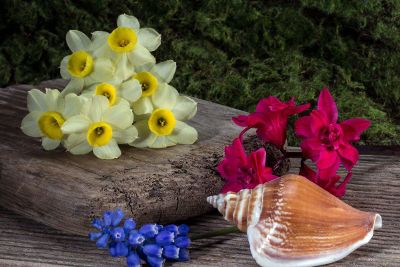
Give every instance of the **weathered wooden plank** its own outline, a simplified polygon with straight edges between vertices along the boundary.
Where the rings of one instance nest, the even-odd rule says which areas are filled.
[[[121,207],[141,222],[159,221],[164,223],[194,216],[210,211],[210,206],[204,201],[207,196],[218,192],[221,186],[221,180],[215,171],[215,167],[221,156],[224,148],[240,130],[231,121],[232,116],[243,112],[199,99],[198,113],[190,123],[199,131],[199,141],[193,145],[177,146],[162,150],[148,149],[138,149],[127,146],[123,147],[123,154],[120,159],[111,161],[99,160],[92,155],[76,156],[64,152],[62,148],[48,153],[41,148],[39,140],[24,135],[19,128],[22,118],[27,114],[26,105],[26,95],[31,86],[17,85],[0,90],[0,166],[0,204],[20,214],[64,231],[79,234],[86,234],[90,215],[100,215],[102,211],[116,207]],[[66,84],[61,79],[43,83],[40,87],[61,88]]]
[[[361,156],[360,163],[354,168],[354,174],[344,201],[357,208],[381,214],[383,219],[383,228],[376,231],[370,243],[360,248],[344,259],[328,266],[354,267],[359,266],[381,266],[389,267],[400,266],[400,172],[400,153],[393,151],[391,156],[366,154]],[[38,223],[7,210],[0,208],[0,266],[10,267],[19,266],[80,266],[84,267],[101,266],[125,266],[123,261],[109,257],[106,252],[96,249],[93,243],[89,241],[84,237],[67,234]],[[240,233],[194,241],[191,250],[191,261],[184,263],[176,263],[172,266],[230,266],[234,267],[257,266],[251,257],[245,234]],[[197,234],[229,226],[218,213],[212,213],[188,220],[192,233]],[[298,162],[293,162],[291,172],[297,172]]]

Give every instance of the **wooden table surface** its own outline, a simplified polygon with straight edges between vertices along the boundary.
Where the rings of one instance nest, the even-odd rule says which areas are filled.
[[[376,231],[370,243],[360,248],[344,259],[328,266],[400,266],[400,153],[398,148],[386,148],[373,151],[363,151],[359,164],[355,167],[352,181],[349,185],[344,201],[356,208],[381,214],[383,221],[383,228]],[[107,251],[98,250],[93,243],[84,237],[66,234],[30,220],[0,207],[0,266],[125,266],[123,259],[117,259],[109,257]],[[184,263],[176,263],[172,266],[257,266],[252,259],[245,234],[229,234],[229,235],[194,241],[191,248],[191,261]],[[191,227],[192,233],[197,234],[229,226],[216,212],[207,215],[195,218],[187,222]],[[298,163],[294,162],[292,170],[295,173]]]

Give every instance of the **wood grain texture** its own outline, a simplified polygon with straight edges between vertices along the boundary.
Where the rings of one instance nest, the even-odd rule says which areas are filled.
[[[359,164],[355,167],[353,178],[349,185],[344,201],[352,206],[361,210],[380,213],[383,219],[383,228],[376,231],[371,241],[340,261],[328,266],[355,267],[395,267],[400,265],[400,153],[391,150],[391,156],[366,154],[362,155]],[[125,266],[123,261],[109,257],[106,251],[97,250],[94,244],[83,237],[64,233],[28,219],[0,207],[0,266],[9,267],[31,266],[35,267],[74,266],[86,267]],[[238,233],[206,239],[194,241],[191,247],[191,261],[184,263],[176,263],[171,266],[186,266],[201,267],[205,266],[238,267],[253,267],[257,266],[251,256],[245,234]],[[216,211],[209,214],[186,221],[191,227],[191,233],[198,234],[230,226]],[[295,161],[291,170],[294,174],[297,170],[298,165]]]
[[[128,146],[122,146],[123,155],[117,160],[101,160],[92,155],[75,156],[65,152],[63,148],[48,152],[42,149],[39,139],[25,136],[19,128],[22,118],[27,114],[26,103],[27,91],[33,87],[24,84],[0,89],[0,204],[20,214],[53,227],[67,232],[86,235],[91,217],[100,215],[104,210],[119,207],[125,210],[140,222],[160,221],[164,223],[184,219],[206,213],[212,209],[204,200],[207,196],[218,192],[221,187],[221,178],[215,173],[215,167],[223,153],[224,146],[229,143],[241,130],[230,121],[232,116],[243,112],[206,101],[198,100],[198,114],[189,123],[199,131],[199,141],[192,145],[180,145],[166,149],[139,149]],[[61,88],[66,84],[62,79],[43,83],[40,87]]]

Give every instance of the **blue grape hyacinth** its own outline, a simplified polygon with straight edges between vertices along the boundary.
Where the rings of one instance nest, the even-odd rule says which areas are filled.
[[[111,256],[116,257],[126,257],[128,267],[136,267],[145,262],[152,267],[160,267],[167,261],[185,261],[189,260],[189,253],[188,248],[190,245],[190,238],[188,237],[189,227],[184,224],[178,226],[173,224],[164,226],[157,224],[146,224],[137,229],[135,221],[131,218],[126,219],[122,225],[124,214],[119,208],[117,210],[104,212],[103,218],[97,218],[93,220],[92,225],[99,231],[89,233],[90,240],[95,241],[97,247],[103,249],[108,248]]]

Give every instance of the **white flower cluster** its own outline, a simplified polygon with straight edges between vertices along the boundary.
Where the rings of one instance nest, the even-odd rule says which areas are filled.
[[[179,95],[176,89],[169,84],[173,77],[176,69],[176,62],[169,60],[157,64],[154,56],[150,53],[158,48],[161,42],[161,35],[151,28],[140,28],[138,20],[134,17],[123,14],[118,17],[117,28],[110,33],[99,31],[94,32],[91,39],[80,31],[72,30],[67,33],[66,40],[72,53],[63,59],[60,66],[61,77],[71,80],[63,91],[48,89],[44,92],[34,89],[29,92],[27,101],[29,113],[23,120],[21,126],[22,131],[29,136],[42,138],[42,146],[47,150],[56,149],[61,143],[71,154],[85,154],[91,151],[98,157],[104,159],[118,158],[121,154],[118,144],[129,144],[136,147],[163,148],[179,144],[193,144],[197,139],[197,130],[183,122],[192,118],[197,113],[197,103],[188,97]]]

